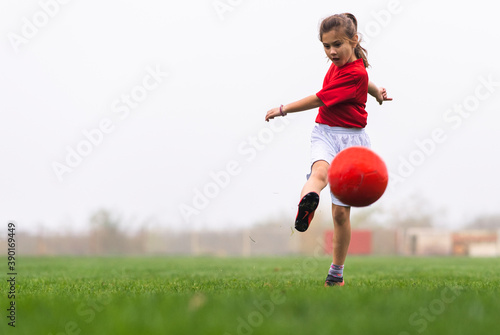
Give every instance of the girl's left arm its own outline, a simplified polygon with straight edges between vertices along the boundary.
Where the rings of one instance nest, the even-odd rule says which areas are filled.
[[[390,101],[394,100],[392,98],[388,98],[387,93],[385,88],[381,87],[380,88],[376,86],[373,82],[369,81],[368,86],[368,93],[374,97],[376,98],[380,105],[385,101]]]

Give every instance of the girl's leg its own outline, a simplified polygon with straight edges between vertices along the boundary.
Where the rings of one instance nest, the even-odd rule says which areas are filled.
[[[343,274],[344,264],[347,255],[347,251],[349,246],[351,237],[350,216],[350,207],[345,207],[332,204],[332,212],[334,224],[333,251],[333,261],[331,265],[325,282],[325,286],[344,286]]]
[[[350,213],[350,207],[338,206],[332,203],[332,213],[334,225],[333,250],[333,264],[340,265],[344,265],[345,260],[347,255],[347,251],[350,243],[351,236]]]
[[[309,178],[305,184],[302,190],[300,198],[302,199],[305,195],[311,192],[315,192],[319,195],[321,191],[325,188],[328,182],[328,171],[330,164],[325,161],[321,160],[315,162],[312,167],[311,174]]]
[[[301,194],[301,199],[298,206],[298,211],[295,222],[295,229],[301,232],[305,232],[308,228],[314,216],[314,213],[319,203],[319,195],[321,191],[327,184],[327,179],[329,164],[325,161],[320,160],[314,163],[312,167],[310,176],[303,188]]]

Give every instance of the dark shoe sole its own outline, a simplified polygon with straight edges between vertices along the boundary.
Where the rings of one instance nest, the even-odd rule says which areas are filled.
[[[325,285],[324,285],[325,287],[338,286],[344,286],[344,281],[340,282],[325,281]]]
[[[301,232],[305,232],[308,228],[310,224],[311,217],[318,206],[319,202],[319,195],[314,192],[310,192],[303,197],[298,206],[298,212],[295,223],[295,229]]]
[[[337,278],[328,274],[325,283],[324,287],[337,286],[344,286],[344,282],[343,278]],[[339,281],[340,280],[342,281]]]

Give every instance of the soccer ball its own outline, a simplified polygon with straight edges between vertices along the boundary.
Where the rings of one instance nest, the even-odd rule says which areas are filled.
[[[332,193],[342,202],[350,206],[359,207],[364,207],[370,205],[379,199],[384,193],[388,183],[388,173],[387,168],[384,162],[378,155],[368,148],[359,146],[354,146],[342,150],[332,161],[328,173],[328,179]]]

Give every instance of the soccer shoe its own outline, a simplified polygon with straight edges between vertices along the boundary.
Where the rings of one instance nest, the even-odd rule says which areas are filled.
[[[335,277],[329,274],[328,274],[325,281],[325,287],[334,286],[344,286],[344,282],[343,277],[341,278]]]
[[[319,202],[319,195],[314,192],[310,192],[303,197],[298,206],[298,211],[297,216],[295,222],[295,229],[301,232],[305,232],[309,227],[310,223],[314,216],[314,212],[318,206]]]

